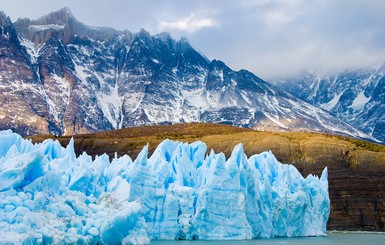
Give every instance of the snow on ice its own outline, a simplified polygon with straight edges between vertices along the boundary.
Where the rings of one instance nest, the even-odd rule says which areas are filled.
[[[46,140],[40,144],[35,144],[10,131],[0,131],[0,235],[2,242],[19,244],[62,243],[110,244],[125,243],[142,244],[154,239],[249,239],[265,237],[290,236],[322,236],[326,234],[326,223],[329,217],[330,203],[328,193],[327,168],[323,172],[321,178],[310,175],[304,179],[294,166],[279,163],[271,152],[264,152],[247,158],[241,144],[235,147],[230,158],[226,159],[223,153],[216,154],[213,150],[206,156],[207,145],[199,141],[189,144],[165,140],[157,148],[149,159],[146,146],[133,162],[128,155],[119,158],[115,157],[110,164],[107,154],[93,159],[85,153],[76,158],[73,139],[65,149],[58,141]]]

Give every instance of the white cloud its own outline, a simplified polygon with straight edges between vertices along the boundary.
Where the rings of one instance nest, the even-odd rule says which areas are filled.
[[[292,22],[300,15],[305,4],[302,0],[272,0],[268,1],[264,1],[263,6],[265,6],[265,10],[262,13],[262,17],[266,25],[271,28],[285,26]]]
[[[279,26],[284,26],[288,24],[294,20],[295,19],[295,15],[291,14],[281,10],[275,10],[267,12],[262,16],[266,25],[270,27]]]
[[[175,29],[180,31],[191,32],[195,32],[203,28],[206,28],[216,26],[217,24],[216,20],[212,18],[206,17],[203,15],[199,13],[191,13],[187,18],[183,18],[175,21],[161,21],[157,27],[161,30],[170,30]]]

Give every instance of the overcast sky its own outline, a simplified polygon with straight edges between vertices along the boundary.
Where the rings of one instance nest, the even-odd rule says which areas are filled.
[[[137,33],[142,27],[154,35],[163,31],[170,32],[174,38],[186,37],[195,48],[203,53],[210,59],[221,59],[234,70],[247,69],[264,79],[273,79],[297,74],[304,70],[314,70],[324,73],[338,72],[346,69],[362,67],[372,67],[385,62],[385,0],[167,0],[65,0],[61,1],[47,0],[0,0],[0,8],[15,21],[20,17],[37,18],[66,6],[71,9],[73,14],[79,21],[92,26],[109,26],[119,30],[127,30]]]

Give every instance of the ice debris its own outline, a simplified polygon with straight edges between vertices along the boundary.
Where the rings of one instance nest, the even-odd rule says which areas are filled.
[[[149,159],[146,146],[133,162],[128,155],[119,158],[115,157],[111,164],[107,155],[98,156],[94,160],[85,153],[76,158],[73,139],[65,149],[58,141],[46,140],[42,143],[34,144],[9,130],[0,132],[0,235],[2,242],[19,244],[64,243],[109,244],[128,243],[139,244],[148,243],[154,239],[246,239],[291,236],[322,236],[326,234],[326,223],[329,217],[330,205],[328,191],[327,168],[323,172],[321,178],[310,175],[304,179],[294,166],[279,163],[271,152],[265,152],[247,158],[241,144],[235,147],[230,158],[226,160],[224,153],[215,154],[213,150],[206,156],[207,145],[199,141],[189,144],[165,140],[157,148]]]

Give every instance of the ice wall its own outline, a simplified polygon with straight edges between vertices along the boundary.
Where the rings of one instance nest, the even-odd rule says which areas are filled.
[[[329,217],[330,203],[328,193],[327,168],[323,172],[321,178],[310,175],[304,179],[294,166],[279,163],[271,152],[266,152],[246,158],[241,144],[235,147],[230,158],[226,160],[224,153],[217,154],[212,151],[206,156],[207,145],[199,141],[189,144],[164,140],[149,159],[146,146],[133,162],[128,155],[113,159],[111,164],[106,154],[93,159],[85,153],[76,158],[72,139],[66,148],[62,147],[58,141],[47,140],[40,144],[34,144],[9,131],[1,131],[0,136],[0,236],[3,242],[18,243],[102,243],[106,244],[127,243],[147,243],[153,239],[248,239],[264,237],[289,236],[322,236],[326,234],[326,223]]]

